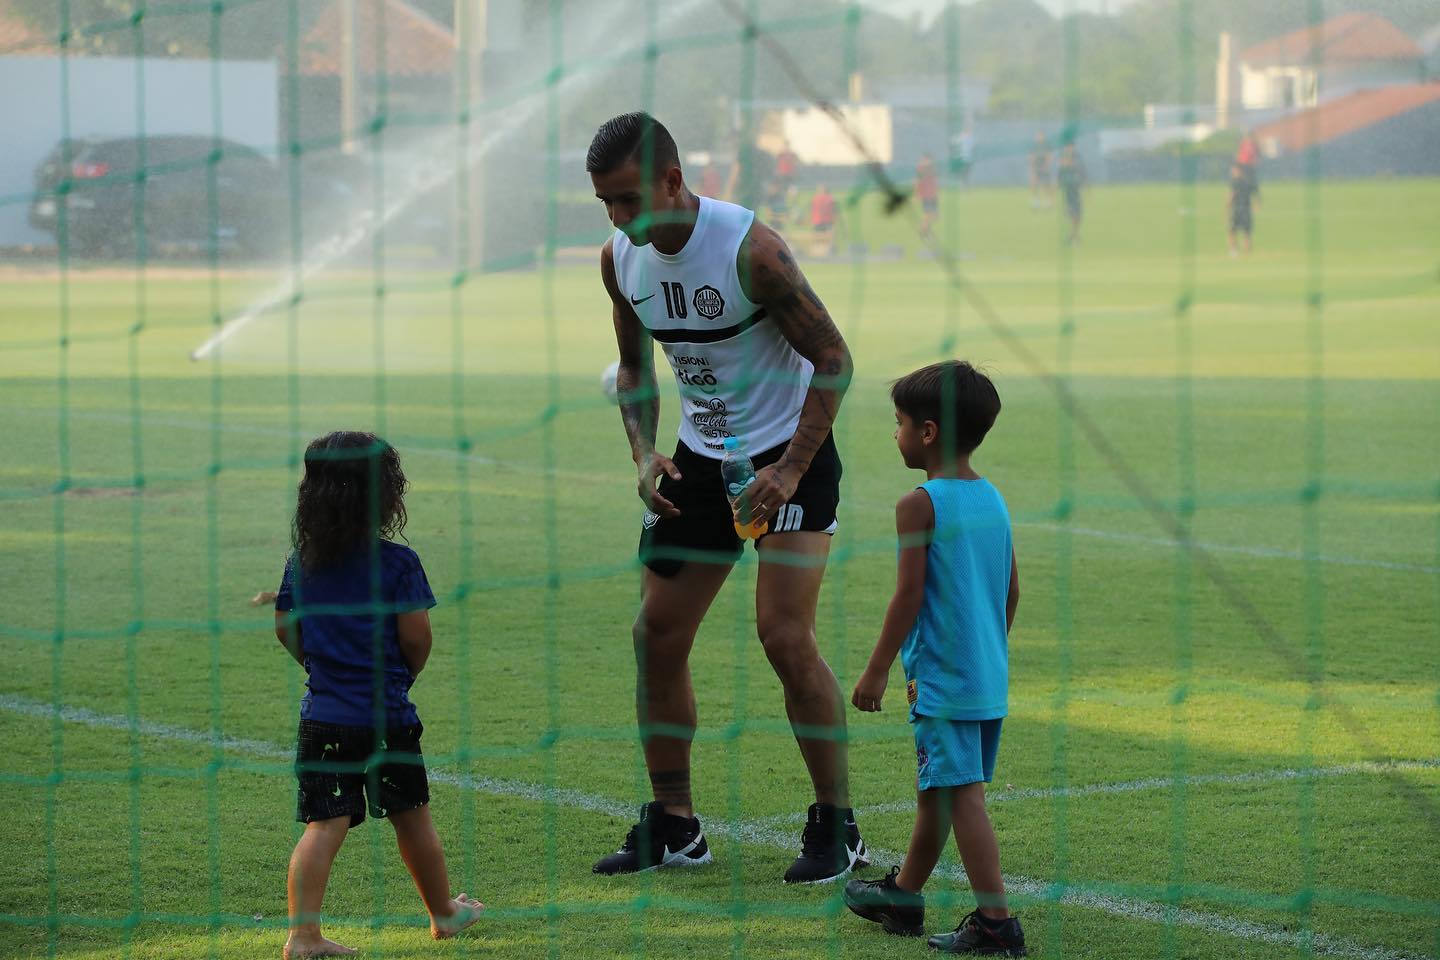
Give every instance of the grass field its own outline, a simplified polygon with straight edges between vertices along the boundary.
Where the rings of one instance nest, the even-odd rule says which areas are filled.
[[[593,265],[476,277],[456,287],[441,273],[339,273],[318,279],[293,309],[266,315],[228,342],[218,359],[191,364],[187,353],[267,285],[267,278],[167,270],[142,279],[81,266],[67,280],[16,269],[0,275],[0,565],[0,850],[0,956],[235,958],[278,955],[285,931],[284,870],[296,832],[290,752],[303,676],[273,640],[270,611],[248,601],[279,583],[300,451],[311,436],[339,427],[379,430],[398,446],[413,484],[408,532],[436,588],[436,656],[415,689],[453,881],[491,906],[472,936],[433,945],[387,827],[368,821],[342,849],[327,897],[327,933],[376,957],[893,957],[925,952],[847,914],[835,889],[781,886],[810,796],[774,678],[753,635],[753,553],[737,571],[703,627],[693,659],[701,721],[694,766],[697,800],[718,860],[711,869],[600,880],[588,867],[620,842],[647,785],[633,730],[634,547],[641,512],[621,428],[596,381],[615,349]],[[1053,391],[915,249],[912,226],[864,214],[858,227],[871,248],[904,244],[905,259],[806,267],[851,343],[858,370],[836,431],[845,466],[841,523],[819,618],[820,643],[848,695],[878,630],[894,575],[893,503],[914,481],[894,451],[887,381],[927,361],[954,354],[987,364],[1006,406],[976,463],[1008,496],[1024,591],[1012,642],[1012,692],[991,805],[1014,902],[1036,957],[1440,957],[1440,182],[1268,184],[1253,257],[1225,256],[1220,186],[1096,189],[1088,199],[1085,244],[1066,253],[1054,213],[1032,213],[1020,191],[979,191],[952,201],[949,234],[967,279],[1028,352],[1057,375],[1124,464],[1101,456]],[[864,834],[886,867],[904,851],[912,818],[915,755],[893,684],[883,713],[850,716],[852,789]],[[952,848],[930,888],[929,930],[951,928],[970,903]],[[1138,483],[1200,544],[1189,552],[1135,499]],[[662,438],[672,434],[676,406],[667,384]]]

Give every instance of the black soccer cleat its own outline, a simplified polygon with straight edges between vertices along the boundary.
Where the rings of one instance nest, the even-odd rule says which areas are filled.
[[[927,942],[930,948],[944,953],[1022,957],[1027,955],[1023,931],[1017,918],[1011,916],[998,925],[993,925],[980,915],[977,910],[967,915],[953,932],[930,937]]]
[[[593,867],[593,872],[606,875],[634,873],[672,866],[694,866],[709,863],[713,860],[698,819],[680,817],[665,813],[662,803],[655,801],[642,806],[640,820],[629,831],[621,848],[598,861]]]
[[[802,851],[783,875],[785,883],[821,883],[833,881],[851,871],[869,865],[865,847],[851,809],[840,809],[828,804],[815,803],[810,806],[806,825],[802,835]]]
[[[852,912],[865,919],[881,924],[886,932],[897,935],[917,937],[923,935],[925,896],[900,889],[896,882],[899,866],[892,868],[885,878],[873,881],[851,879],[844,888],[844,901]]]

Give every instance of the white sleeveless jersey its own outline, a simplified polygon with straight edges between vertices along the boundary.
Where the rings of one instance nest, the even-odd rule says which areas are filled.
[[[700,207],[692,234],[680,252],[671,256],[656,251],[653,245],[636,246],[618,229],[614,235],[613,252],[617,284],[652,337],[661,344],[676,377],[682,408],[678,438],[693,451],[717,459],[723,458],[723,439],[736,435],[751,456],[791,440],[814,368],[784,338],[762,308],[747,298],[741,287],[736,264],[738,250],[754,219],[753,210],[700,196]]]

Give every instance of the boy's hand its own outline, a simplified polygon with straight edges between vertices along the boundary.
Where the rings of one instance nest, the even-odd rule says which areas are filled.
[[[857,682],[852,695],[852,703],[857,709],[867,712],[878,712],[881,708],[881,703],[888,681],[888,674],[873,672],[867,668]]]

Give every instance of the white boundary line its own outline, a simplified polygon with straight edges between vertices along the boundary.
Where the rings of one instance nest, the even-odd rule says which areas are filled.
[[[1299,949],[1308,946],[1314,954],[1360,960],[1427,960],[1423,956],[1318,933],[1306,934],[1277,926],[1143,900],[1067,890],[1059,899],[1064,904],[1092,909],[1131,919],[1193,927],[1243,940]],[[491,795],[510,797],[580,809],[626,821],[636,807],[582,791],[550,788],[529,782],[482,777],[466,777],[432,769],[428,771],[431,780]],[[229,751],[272,759],[290,759],[294,752],[271,742],[223,736],[217,738],[206,732],[141,720],[134,725],[139,735],[203,746],[218,745]],[[795,849],[794,830],[778,830],[764,821],[716,821],[706,823],[709,834],[749,844],[784,849]],[[131,723],[127,716],[104,714],[78,707],[60,707],[59,714],[63,721],[107,730],[130,731]],[[36,719],[53,719],[56,709],[50,704],[0,693],[0,709]],[[1045,881],[1012,875],[1004,878],[1008,889],[1041,899],[1051,894],[1054,885]],[[1123,784],[1097,785],[1093,788],[1072,788],[1090,793],[1121,792],[1171,784],[1169,780],[1155,778]],[[941,863],[935,874],[958,884],[968,883],[962,867]],[[891,850],[871,849],[872,862],[901,862],[903,855]],[[1231,782],[1236,778],[1250,776],[1259,782],[1262,774],[1193,779],[1200,782]],[[1440,768],[1440,761],[1412,763],[1415,768]],[[1352,764],[1343,769],[1364,772],[1367,764]],[[914,804],[881,806],[912,810]]]
[[[1366,761],[1305,769],[1272,769],[1233,774],[1200,774],[1185,776],[1177,782],[1187,787],[1220,784],[1264,784],[1318,778],[1331,778],[1363,773],[1379,773],[1395,771],[1440,770],[1440,758],[1430,760],[1400,760],[1385,762]],[[1153,777],[1126,781],[1059,787],[1008,789],[986,793],[987,804],[1019,800],[1067,798],[1101,795],[1111,795],[1173,788],[1177,781],[1168,777]],[[856,808],[857,816],[914,811],[915,805],[912,800]],[[764,823],[804,823],[806,817],[801,814],[786,814],[757,821]]]

